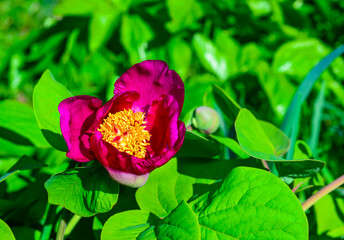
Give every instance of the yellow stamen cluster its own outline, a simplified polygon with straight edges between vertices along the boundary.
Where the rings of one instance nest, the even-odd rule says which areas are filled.
[[[146,122],[144,120],[145,114],[141,112],[133,112],[131,109],[127,110],[123,110],[113,114],[109,112],[108,116],[99,127],[98,130],[102,135],[102,139],[107,142],[111,144],[115,147],[120,151],[125,152],[136,157],[140,158],[144,158],[146,153],[146,148],[149,144],[150,136],[149,132],[145,130],[145,126]]]

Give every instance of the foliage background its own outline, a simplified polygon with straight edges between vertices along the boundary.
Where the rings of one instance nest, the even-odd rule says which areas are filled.
[[[32,91],[43,72],[49,68],[57,80],[63,84],[75,95],[92,95],[104,100],[111,98],[114,81],[132,65],[147,59],[162,59],[183,78],[186,89],[186,98],[181,118],[186,119],[189,112],[196,107],[204,105],[213,107],[222,115],[212,96],[212,85],[217,84],[242,107],[248,108],[257,118],[268,121],[280,126],[295,91],[311,68],[321,59],[344,42],[344,2],[339,0],[290,1],[286,0],[248,0],[244,1],[206,0],[134,0],[130,1],[110,0],[63,0],[59,1],[51,0],[5,0],[0,2],[0,88],[0,100],[13,99],[32,107]],[[326,162],[327,166],[300,194],[300,199],[304,199],[322,186],[343,174],[344,140],[344,61],[339,57],[321,76],[303,107],[298,139],[306,141],[310,147],[313,157]],[[50,167],[37,170],[22,172],[11,177],[11,181],[1,182],[0,187],[0,217],[9,224],[17,237],[37,234],[47,203],[46,194],[43,185],[50,175],[63,171],[71,164],[62,153],[52,149],[35,147],[25,139],[12,139],[1,124],[0,143],[0,175],[4,173],[24,154],[43,160]],[[330,237],[341,238],[344,226],[343,189],[339,189],[315,208],[307,212],[312,238],[326,239]],[[91,223],[89,219],[83,219],[72,232],[69,239],[79,239],[90,234],[85,230]]]

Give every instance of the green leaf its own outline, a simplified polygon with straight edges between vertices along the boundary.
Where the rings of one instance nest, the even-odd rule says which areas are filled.
[[[320,199],[314,204],[314,208],[317,225],[317,231],[318,235],[325,234],[333,238],[337,238],[343,236],[344,232],[344,221],[342,217],[344,213],[344,200],[340,198],[335,198],[330,195],[326,195]]]
[[[89,49],[93,52],[100,48],[100,47],[104,45],[111,35],[114,27],[115,27],[118,22],[120,16],[120,12],[115,8],[111,8],[109,9],[112,11],[103,13],[104,12],[98,12],[94,13],[91,19],[89,29],[90,38],[89,43]]]
[[[267,0],[246,0],[246,2],[248,5],[254,16],[257,17],[263,16],[269,14],[272,10],[271,1]]]
[[[216,102],[222,111],[229,119],[233,121],[236,119],[239,112],[241,108],[222,88],[215,84],[213,86],[213,92]]]
[[[168,216],[156,227],[156,231],[157,239],[165,239],[178,240],[183,239],[188,240],[196,240],[200,239],[200,230],[197,218],[195,214],[186,202],[182,201],[174,211]]]
[[[186,28],[194,29],[198,27],[198,25],[197,20],[203,16],[203,12],[200,4],[195,0],[167,0],[166,2],[168,11],[171,18],[171,21],[166,24],[167,30],[168,28],[171,32],[175,32]]]
[[[54,175],[45,183],[45,187],[48,193],[48,199],[50,204],[59,205],[80,216],[85,217],[89,217],[99,213],[109,212],[116,203],[118,198],[119,185],[109,175],[105,168],[104,168],[99,164],[93,164],[92,166],[70,169],[64,172]]]
[[[19,145],[34,145],[37,147],[49,147],[49,145],[44,138],[36,121],[34,113],[32,108],[26,105],[16,101],[12,100],[5,100],[0,102],[0,127],[1,131],[0,137],[1,137]]]
[[[33,92],[33,101],[34,111],[38,124],[41,129],[44,136],[51,146],[61,151],[67,151],[67,147],[63,137],[62,138],[60,127],[60,116],[58,110],[58,106],[61,101],[73,95],[62,85],[56,81],[50,71],[51,70],[46,70],[36,85]]]
[[[296,88],[287,78],[284,73],[279,73],[273,70],[270,66],[268,62],[261,60],[254,67],[251,71],[252,72],[256,73],[260,84],[268,98],[271,105],[278,118],[282,121],[282,119],[293,96],[296,90]]]
[[[209,135],[218,142],[229,148],[232,151],[238,156],[241,158],[245,159],[249,157],[251,157],[245,152],[244,152],[238,143],[238,142],[231,138],[226,137],[222,137],[213,135]]]
[[[141,210],[147,210],[153,213],[159,217],[165,217],[175,209],[182,200],[188,201],[194,194],[193,189],[193,184],[197,183],[201,184],[202,183],[211,184],[214,180],[205,180],[198,179],[185,175],[183,175],[177,172],[177,163],[176,159],[171,159],[168,163],[152,172],[147,182],[143,187],[139,188],[136,192],[136,199],[139,206]]]
[[[152,31],[150,27],[140,16],[136,15],[123,15],[120,30],[120,40],[124,48],[128,54],[130,58],[130,62],[132,65],[147,59],[146,58],[146,50],[149,42],[154,36]]]
[[[168,46],[169,52],[168,50],[170,61],[171,59],[171,66],[170,68],[175,70],[180,76],[182,79],[186,79],[186,78],[189,73],[189,69],[191,64],[192,56],[192,51],[188,43],[184,41],[180,38],[174,37],[176,38],[173,38],[169,41]]]
[[[229,70],[228,63],[226,58],[213,43],[213,42],[204,36],[198,33],[194,35],[192,40],[192,44],[199,59],[205,69],[215,74],[218,78],[222,80],[226,80],[228,78],[229,74]]]
[[[0,178],[0,182],[4,181],[7,178],[13,174],[17,172],[25,170],[29,170],[44,167],[48,166],[47,165],[43,163],[37,161],[29,157],[24,155],[3,175]]]
[[[261,159],[270,160],[275,160],[280,158],[276,156],[276,152],[274,146],[271,142],[264,130],[262,128],[257,120],[251,112],[246,109],[241,109],[239,113],[235,122],[235,128],[237,135],[238,140],[240,145],[246,153],[253,157]]]
[[[256,119],[253,114],[246,109],[242,109],[239,114],[235,123],[235,127],[239,143],[243,150],[252,157],[268,161],[274,163],[278,171],[280,177],[284,176],[293,177],[304,177],[311,176],[320,171],[325,165],[325,163],[321,161],[309,159],[297,160],[285,160],[276,155],[285,152],[289,145],[288,138],[279,130],[273,125]]]
[[[288,150],[290,146],[290,141],[289,139],[282,131],[272,124],[268,122],[259,120],[259,123],[261,127],[262,128],[272,144],[273,144],[275,151],[275,155],[280,156],[284,155]]]
[[[220,154],[220,151],[219,144],[213,141],[211,141],[195,132],[187,130],[185,134],[183,145],[179,151],[178,150],[177,156],[182,157],[212,157]]]
[[[229,76],[233,76],[238,73],[238,57],[240,49],[239,43],[235,40],[231,38],[229,32],[225,30],[216,30],[215,35],[214,42],[216,46],[225,56],[228,62],[229,72]]]
[[[92,13],[97,6],[97,1],[92,0],[90,1],[85,2],[81,0],[76,0],[72,1],[68,0],[60,0],[54,9],[54,14],[59,15],[72,15],[70,16],[77,15],[88,15]]]
[[[308,225],[306,216],[302,209],[301,205],[295,195],[285,183],[272,174],[266,171],[253,168],[239,167],[231,171],[218,189],[213,193],[200,199],[195,203],[194,207],[201,229],[201,233],[202,239],[289,239],[297,239],[299,240],[308,239]]]
[[[15,240],[15,238],[10,228],[4,221],[0,219],[0,235],[2,240]]]
[[[111,240],[115,239],[120,240],[126,240],[137,239],[140,233],[144,231],[151,226],[149,219],[151,214],[147,211],[137,210],[130,210],[128,211],[122,212],[114,215],[107,220],[103,228],[101,235],[101,240]]]
[[[168,239],[175,240],[186,239],[195,240],[200,239],[200,231],[196,215],[188,205],[186,202],[182,201],[165,219],[161,220],[147,211],[141,210],[132,210],[113,215],[105,224],[101,236],[102,240],[122,239],[130,240],[141,239],[139,240],[162,239]]]

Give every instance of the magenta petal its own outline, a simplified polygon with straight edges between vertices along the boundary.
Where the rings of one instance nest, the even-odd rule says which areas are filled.
[[[131,109],[133,104],[140,96],[137,92],[133,91],[122,93],[116,95],[107,102],[105,103],[103,107],[99,108],[97,112],[96,113],[96,118],[95,123],[98,127],[102,122],[109,112],[114,113],[121,111],[125,109]]]
[[[158,99],[154,101],[152,105],[148,111],[146,119],[147,124],[146,125],[147,130],[150,132],[151,136],[150,143],[150,147],[152,151],[150,151],[151,155],[155,156],[159,155],[167,149],[172,149],[178,139],[178,128],[177,123],[179,115],[179,111],[178,104],[175,99],[171,94],[167,96],[163,96]]]
[[[116,181],[123,185],[131,187],[136,188],[142,187],[147,181],[149,176],[149,173],[144,174],[142,175],[138,175],[121,171],[109,168],[106,168],[112,178]]]
[[[150,172],[159,167],[165,164],[178,152],[182,145],[184,140],[186,129],[185,125],[182,121],[178,120],[177,124],[178,132],[178,138],[176,142],[175,141],[175,145],[170,148],[165,148],[163,153],[155,157],[147,159],[143,159],[145,160],[139,162],[135,167],[136,167],[136,173],[143,173]]]
[[[68,98],[64,100],[59,104],[58,109],[60,116],[60,125],[62,134],[67,144],[68,150],[66,156],[76,161],[82,162],[86,162],[95,159],[95,156],[92,150],[90,142],[90,138],[93,133],[95,129],[94,120],[95,122],[95,112],[101,107],[102,103],[101,99],[89,96],[83,95]]]
[[[115,86],[114,95],[128,91],[135,91],[140,94],[140,98],[135,104],[145,111],[148,110],[154,99],[156,99],[163,95],[171,95],[175,98],[178,103],[179,115],[183,106],[184,98],[184,85],[181,79],[178,74],[174,71],[169,69],[167,65],[164,61],[156,60],[148,60],[134,65],[127,71],[116,81]]]

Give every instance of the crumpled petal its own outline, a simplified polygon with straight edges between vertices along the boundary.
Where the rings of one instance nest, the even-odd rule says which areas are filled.
[[[121,111],[125,109],[131,109],[134,102],[138,100],[140,96],[137,92],[133,91],[129,91],[129,92],[120,93],[111,98],[108,102],[105,103],[103,107],[99,108],[96,113],[95,124],[98,127],[103,121],[103,119],[107,117],[108,113],[113,113],[113,114],[119,111]]]
[[[130,187],[137,188],[142,187],[147,181],[150,173],[148,173],[141,175],[137,175],[130,173],[117,170],[110,168],[106,168],[112,178],[116,181],[122,184]]]
[[[175,99],[172,95],[163,95],[154,101],[148,111],[146,119],[146,129],[150,132],[151,136],[149,150],[151,157],[154,157],[161,154],[167,150],[173,148],[175,144],[178,139],[178,127],[177,123],[179,115],[179,108],[178,104]]]
[[[128,91],[137,91],[140,95],[139,101],[135,102],[135,107],[146,112],[149,108],[153,101],[163,95],[173,95],[179,106],[179,115],[181,112],[184,100],[184,84],[178,74],[174,70],[170,70],[164,61],[156,60],[148,60],[134,65],[127,71],[116,81],[115,86],[114,95]]]
[[[102,106],[102,102],[99,98],[83,95],[80,96],[77,96],[68,98],[64,100],[59,104],[58,109],[60,116],[60,125],[62,134],[67,144],[68,150],[66,156],[76,161],[82,162],[86,162],[95,159],[90,142],[90,138],[95,130],[94,120],[95,122],[95,112]]]

